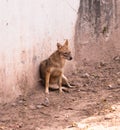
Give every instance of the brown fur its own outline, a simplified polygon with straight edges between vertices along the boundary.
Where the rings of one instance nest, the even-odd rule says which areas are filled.
[[[59,44],[61,43],[57,43],[57,50],[53,53],[52,54],[49,58],[41,62],[39,67],[40,77],[43,81],[45,85],[45,93],[49,93],[49,89],[50,85],[55,84],[57,84],[59,87],[59,91],[62,92],[62,85],[68,85],[66,86],[71,87],[69,83],[68,82],[67,78],[64,76],[63,71],[63,70],[65,63],[66,60],[72,60],[71,52],[70,51],[68,45],[68,40],[66,40],[64,44],[64,45]]]

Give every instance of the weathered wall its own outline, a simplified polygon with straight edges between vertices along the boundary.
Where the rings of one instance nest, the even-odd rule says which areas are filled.
[[[78,12],[78,16],[75,29],[75,56],[76,60],[80,63],[85,60],[89,62],[104,61],[104,60],[108,62],[110,59],[117,55],[120,55],[120,45],[119,40],[120,42],[120,35],[119,37],[120,31],[120,0],[80,0],[80,3]]]
[[[77,12],[79,4],[79,0],[22,0],[0,0],[0,57],[0,103],[10,101],[15,98],[21,94],[25,94],[31,87],[35,87],[36,82],[38,79],[37,75],[38,67],[40,61],[49,56],[56,48],[56,43],[65,41],[63,39],[69,39],[71,48],[75,48],[73,44],[74,30],[75,23],[77,16]]]

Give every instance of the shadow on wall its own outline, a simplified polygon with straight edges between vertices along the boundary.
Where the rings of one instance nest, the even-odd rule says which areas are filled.
[[[75,59],[79,62],[80,60],[80,62],[85,59],[88,61],[96,61],[103,60],[107,59],[107,60],[111,59],[114,55],[116,55],[120,54],[120,46],[118,42],[120,40],[119,35],[120,31],[119,26],[120,17],[119,13],[120,11],[119,6],[120,8],[120,2],[115,0],[109,0],[105,1],[97,0],[80,0],[80,3],[78,11],[78,17],[76,22],[75,31],[74,41],[75,43]]]

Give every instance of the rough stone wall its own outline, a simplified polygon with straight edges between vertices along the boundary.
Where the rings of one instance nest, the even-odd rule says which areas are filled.
[[[80,3],[78,12],[78,16],[75,29],[75,40],[74,38],[75,44],[75,54],[76,60],[82,62],[82,60],[85,60],[94,62],[102,60],[109,60],[115,56],[120,54],[120,42],[119,44],[120,38],[119,34],[120,32],[120,0],[80,0]]]

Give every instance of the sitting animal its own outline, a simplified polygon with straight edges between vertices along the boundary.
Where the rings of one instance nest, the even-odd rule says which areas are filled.
[[[69,49],[68,41],[67,39],[63,45],[62,45],[59,43],[57,43],[57,50],[50,55],[50,57],[49,57],[40,63],[39,69],[40,77],[43,82],[45,86],[45,93],[49,94],[49,89],[50,85],[57,84],[59,87],[59,91],[61,94],[62,90],[62,85],[64,85],[70,87],[71,87],[71,86],[68,81],[68,80],[63,73],[63,70],[66,60],[72,60],[71,51]]]

